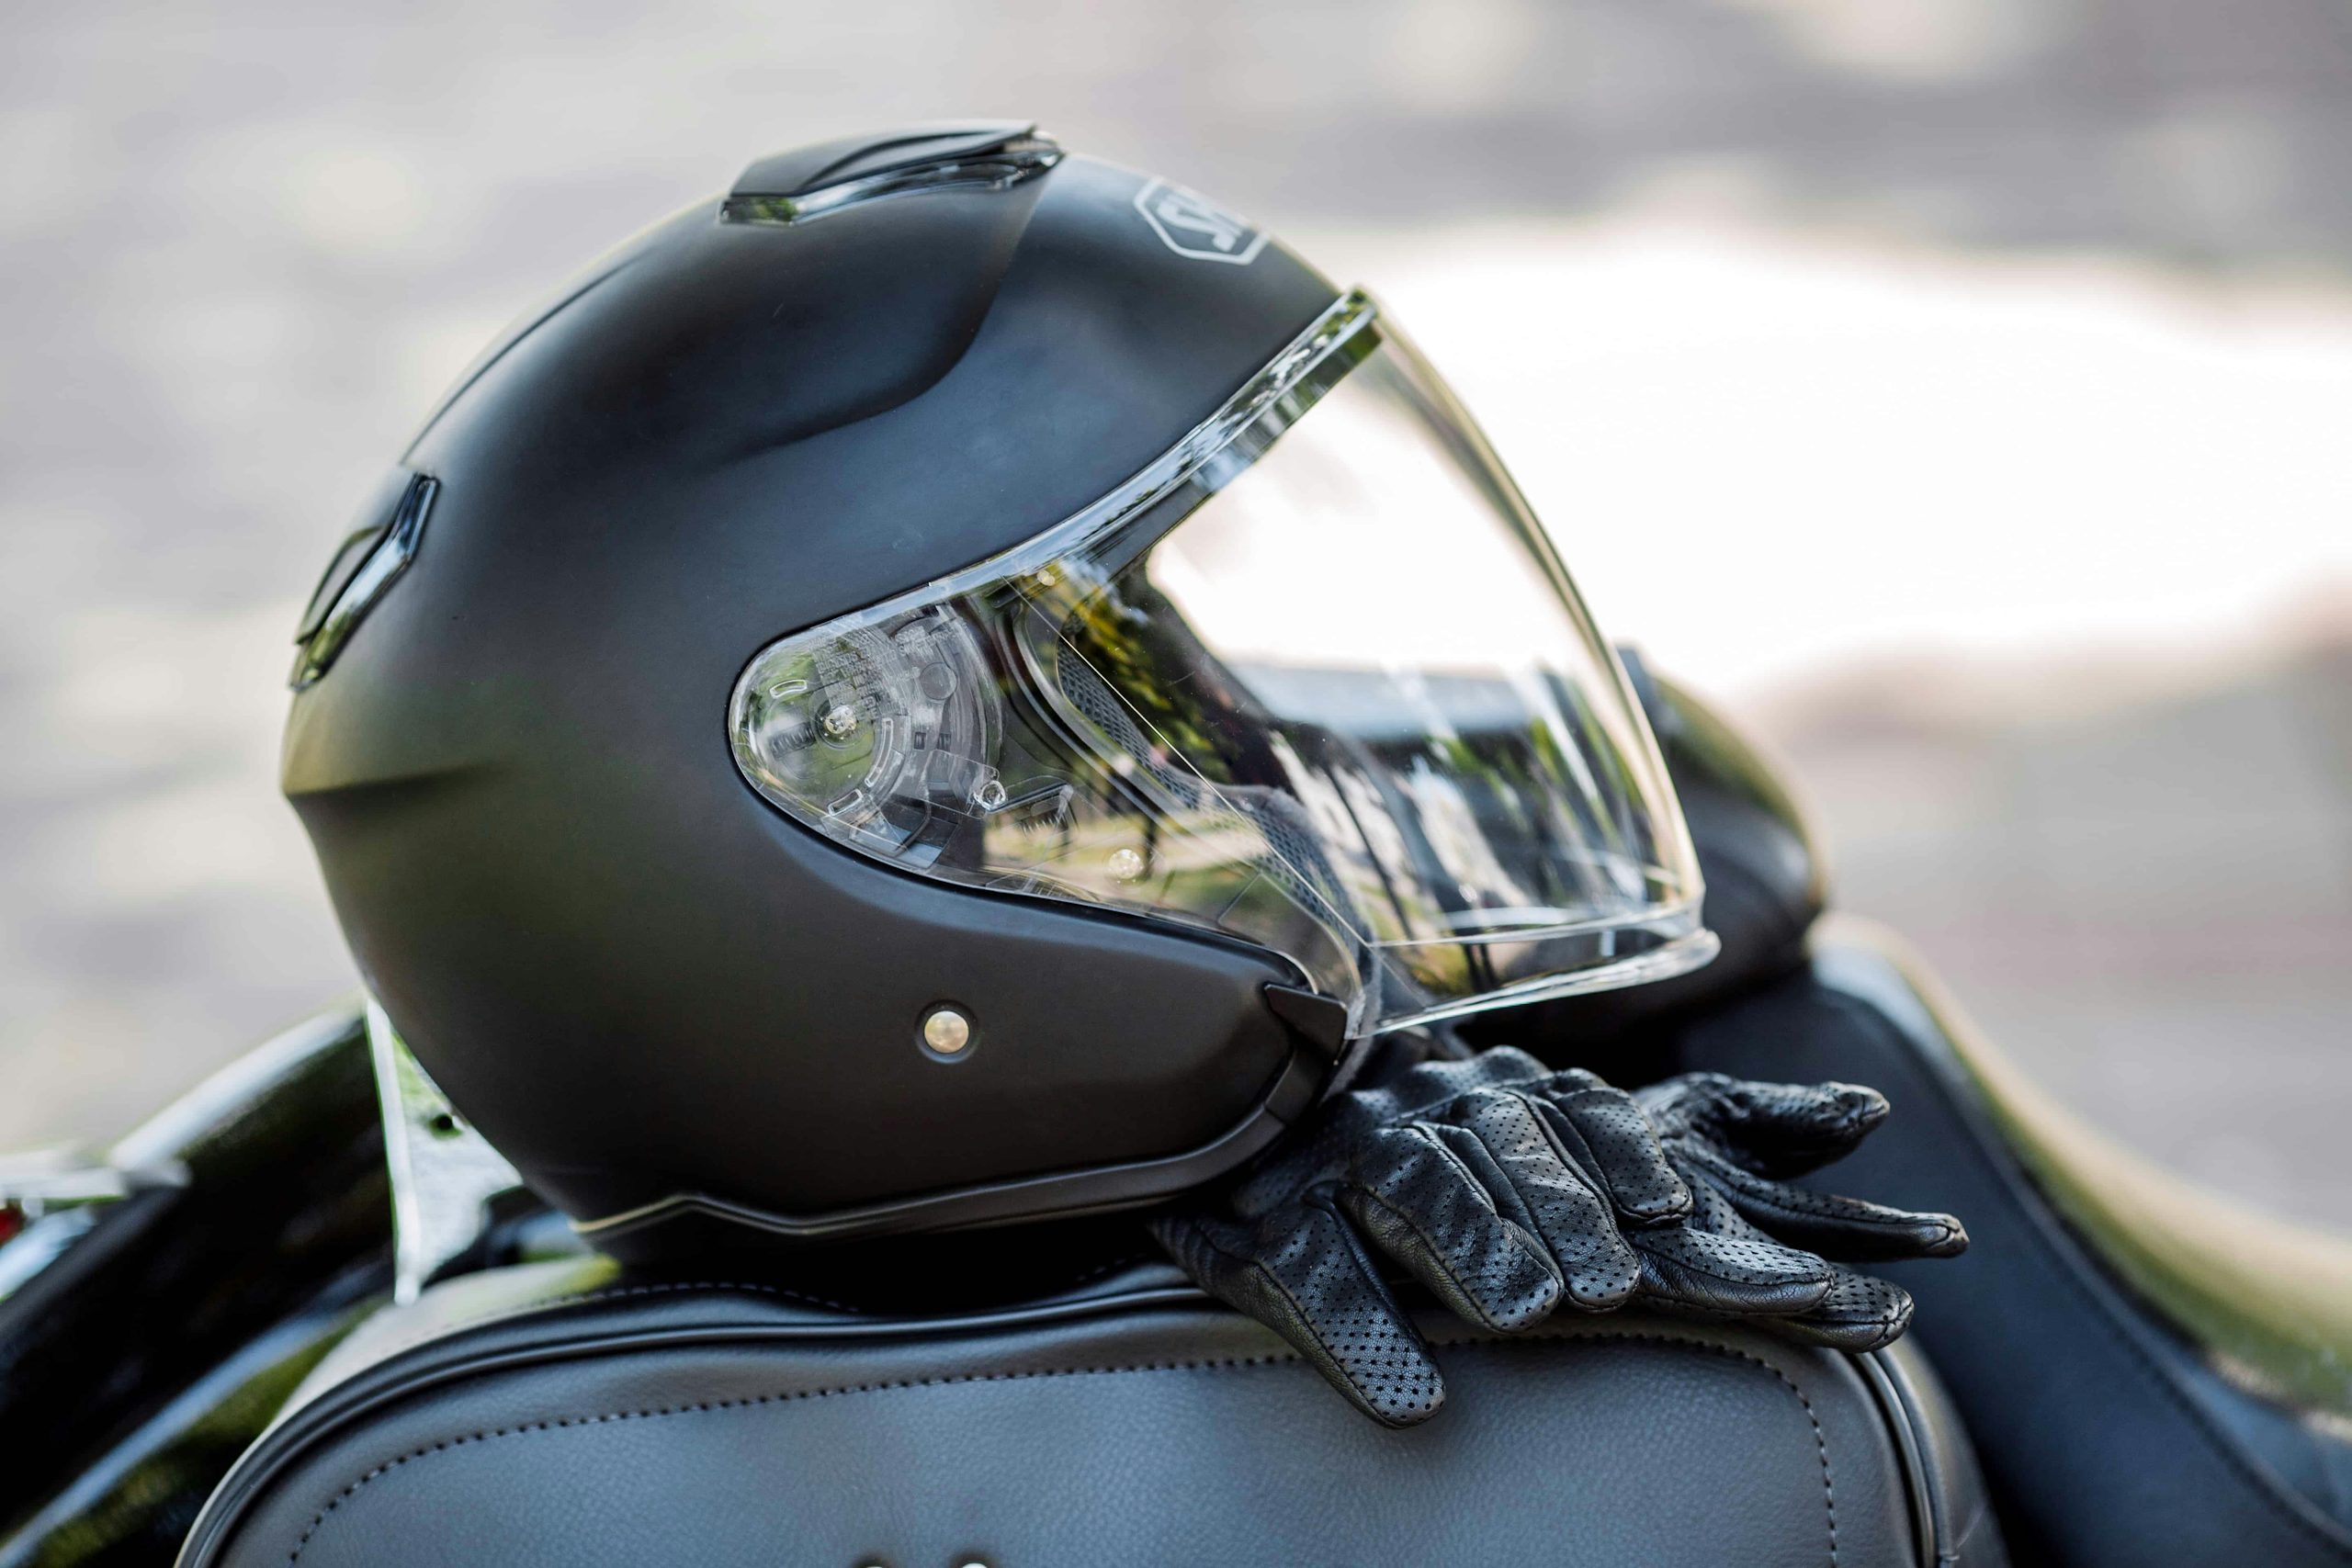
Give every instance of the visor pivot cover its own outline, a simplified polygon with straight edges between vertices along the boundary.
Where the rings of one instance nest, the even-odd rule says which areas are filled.
[[[933,1055],[948,1058],[958,1058],[969,1047],[972,1032],[970,1020],[962,1012],[952,1007],[942,1006],[932,1010],[922,1022],[921,1034],[923,1044]]]

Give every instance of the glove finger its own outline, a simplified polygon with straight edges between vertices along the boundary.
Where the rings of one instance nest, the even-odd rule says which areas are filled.
[[[1385,1427],[1418,1425],[1435,1414],[1446,1398],[1443,1380],[1424,1342],[1340,1215],[1316,1194],[1250,1228],[1185,1220],[1158,1222],[1153,1228],[1188,1274],[1210,1294],[1275,1331],[1360,1411]]]
[[[1691,1194],[1672,1168],[1646,1116],[1633,1098],[1598,1079],[1553,1085],[1537,1102],[1546,1109],[1544,1120],[1567,1154],[1601,1183],[1619,1212],[1644,1224],[1679,1217],[1689,1211]]]
[[[1537,1105],[1518,1093],[1506,1091],[1478,1098],[1460,1109],[1464,1125],[1442,1129],[1441,1135],[1487,1187],[1499,1207],[1532,1231],[1562,1279],[1569,1299],[1580,1311],[1612,1311],[1630,1300],[1639,1282],[1639,1264],[1604,1196],[1581,1166],[1565,1153]]]
[[[1746,1219],[1781,1241],[1842,1262],[1954,1257],[1967,1249],[1968,1236],[1959,1219],[1948,1213],[1907,1211],[1832,1193],[1814,1191],[1755,1175],[1704,1147],[1685,1147],[1682,1157],[1703,1168],[1708,1178]]]
[[[1466,1320],[1500,1332],[1522,1331],[1547,1317],[1560,1301],[1564,1282],[1533,1235],[1498,1211],[1480,1182],[1431,1135],[1416,1126],[1386,1130],[1359,1161],[1354,1179],[1341,1186],[1334,1199],[1371,1246],[1398,1262],[1448,1307]]]
[[[1835,1081],[1804,1085],[1735,1081],[1724,1105],[1728,1114],[1721,1124],[1727,1155],[1767,1175],[1786,1176],[1809,1171],[1851,1153],[1890,1113],[1890,1104],[1881,1093],[1868,1087]]]
[[[1629,1237],[1641,1259],[1644,1293],[1667,1303],[1712,1313],[1740,1315],[1792,1316],[1817,1306],[1832,1289],[1834,1267],[1816,1256],[1779,1244],[1744,1222],[1723,1197],[1702,1180],[1692,1179],[1693,1213],[1688,1221],[1632,1232]]]
[[[1850,1152],[1890,1112],[1886,1100],[1874,1089],[1836,1081],[1807,1085],[1749,1081],[1710,1073],[1687,1075],[1637,1091],[1634,1098],[1657,1126],[1663,1138],[1693,1132],[1747,1167],[1770,1174],[1793,1174],[1816,1168]]]
[[[1773,1325],[1774,1329],[1804,1341],[1849,1352],[1862,1352],[1881,1348],[1895,1340],[1908,1328],[1915,1306],[1907,1291],[1885,1280],[1841,1269],[1822,1302],[1811,1310]]]

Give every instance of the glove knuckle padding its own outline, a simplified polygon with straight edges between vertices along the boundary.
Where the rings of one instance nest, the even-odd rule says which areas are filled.
[[[1566,1147],[1575,1151],[1621,1212],[1640,1222],[1654,1222],[1677,1217],[1689,1211],[1690,1194],[1671,1167],[1647,1117],[1631,1097],[1603,1083],[1562,1093],[1546,1094],[1541,1101],[1548,1126]]]
[[[1639,1282],[1636,1260],[1623,1240],[1600,1185],[1587,1167],[1564,1145],[1538,1101],[1507,1090],[1479,1099],[1464,1106],[1466,1131],[1508,1193],[1497,1194],[1534,1234],[1560,1274],[1571,1299],[1582,1310],[1605,1310],[1623,1303]]]
[[[1372,1142],[1353,1180],[1340,1187],[1337,1201],[1380,1250],[1396,1258],[1456,1311],[1487,1325],[1508,1330],[1539,1322],[1557,1301],[1561,1281],[1540,1246],[1522,1225],[1498,1211],[1493,1194],[1445,1144],[1440,1129],[1419,1122],[1383,1131]]]

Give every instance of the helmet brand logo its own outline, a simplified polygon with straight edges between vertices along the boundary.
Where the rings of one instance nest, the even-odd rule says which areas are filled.
[[[1133,204],[1171,252],[1192,259],[1243,265],[1254,260],[1267,243],[1267,234],[1254,224],[1189,188],[1155,178],[1140,187]]]

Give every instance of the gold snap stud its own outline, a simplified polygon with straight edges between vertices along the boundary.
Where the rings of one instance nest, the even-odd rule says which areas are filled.
[[[971,1041],[971,1023],[965,1014],[951,1007],[941,1007],[933,1010],[923,1020],[921,1030],[922,1041],[930,1050],[942,1056],[954,1056],[965,1052]]]

